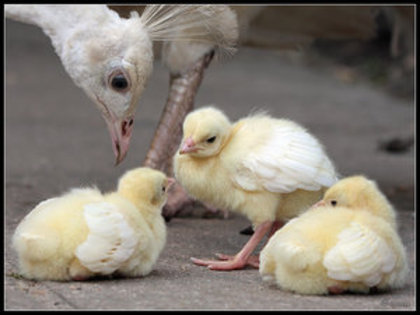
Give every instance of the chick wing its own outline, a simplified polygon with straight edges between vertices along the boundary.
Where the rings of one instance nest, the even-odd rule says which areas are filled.
[[[370,229],[356,222],[352,222],[350,226],[339,234],[337,244],[327,252],[322,263],[327,269],[329,277],[338,280],[361,281],[370,287],[376,285],[381,281],[383,274],[390,272],[394,267],[396,263],[396,255],[388,245],[384,239]]]
[[[245,190],[260,190],[265,189],[272,192],[289,193],[297,189],[303,189],[313,191],[317,191],[323,186],[328,187],[332,185],[337,179],[333,165],[328,158],[319,142],[306,131],[290,124],[284,125],[278,124],[273,127],[271,131],[271,135],[261,146],[242,157],[233,176],[234,182]]]
[[[90,231],[86,240],[76,248],[75,254],[83,266],[90,270],[104,275],[113,273],[124,262],[133,254],[139,238],[126,221],[115,205],[104,202],[98,202],[85,205],[84,210],[84,216]]]

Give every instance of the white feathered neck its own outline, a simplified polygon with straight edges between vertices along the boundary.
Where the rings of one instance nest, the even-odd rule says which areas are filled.
[[[155,41],[184,40],[192,40],[217,44],[221,48],[231,50],[237,35],[226,38],[221,34],[214,20],[215,16],[225,9],[221,7],[206,5],[202,6],[192,5],[148,5],[140,17],[137,12],[133,11],[130,18],[139,18],[151,39]],[[5,5],[5,11],[6,17],[22,22],[39,26],[51,38],[56,49],[58,49],[64,40],[76,29],[83,29],[87,32],[93,30],[102,29],[104,35],[107,34],[108,27],[124,20],[114,11],[110,9],[105,5]]]
[[[62,53],[62,47],[66,42],[70,36],[78,30],[84,30],[87,37],[94,29],[103,28],[104,33],[107,25],[118,22],[119,18],[118,14],[110,10],[104,5],[7,5],[5,8],[6,17],[11,18],[26,23],[37,25],[51,38],[53,45],[59,55]]]

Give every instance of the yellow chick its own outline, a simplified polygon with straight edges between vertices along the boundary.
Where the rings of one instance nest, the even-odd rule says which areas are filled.
[[[242,269],[246,264],[258,268],[258,257],[250,255],[266,233],[272,234],[285,220],[294,217],[322,198],[323,192],[337,180],[333,165],[325,153],[321,144],[301,126],[289,120],[283,119],[276,119],[261,113],[244,118],[232,124],[222,111],[210,106],[189,113],[183,124],[183,139],[179,149],[174,157],[174,175],[190,196],[221,209],[229,209],[244,215],[252,222],[255,232],[243,249],[235,257],[217,253],[218,258],[225,261],[204,260],[192,258],[194,263],[216,270]]]
[[[309,210],[289,222],[273,235],[261,252],[260,257],[260,270],[263,280],[274,282],[281,288],[303,294],[337,294],[347,291],[366,293],[372,288],[380,290],[403,287],[408,271],[405,249],[397,232],[395,211],[386,198],[378,189],[376,183],[361,176],[353,176],[341,180],[327,190],[323,199]]]
[[[13,236],[13,246],[18,255],[20,271],[23,276],[30,279],[45,280],[85,280],[94,276],[115,274],[127,277],[145,276],[149,273],[166,243],[166,229],[161,210],[167,199],[167,190],[175,179],[167,178],[162,172],[146,168],[137,168],[127,172],[120,178],[117,191],[102,195],[97,188],[78,188],[58,197],[49,199],[37,205],[19,224]]]

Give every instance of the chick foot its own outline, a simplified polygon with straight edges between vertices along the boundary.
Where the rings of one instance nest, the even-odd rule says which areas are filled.
[[[345,290],[342,288],[338,286],[329,286],[328,288],[328,292],[331,294],[342,294]]]
[[[258,269],[259,267],[259,256],[255,255],[250,255],[252,256],[249,256],[246,262],[246,265],[248,265],[254,268]],[[230,261],[235,259],[235,256],[231,255],[227,255],[219,253],[216,253],[216,255],[220,261],[221,260]]]
[[[94,274],[82,265],[81,264],[78,259],[74,259],[72,263],[70,264],[69,271],[70,276],[73,281],[84,281],[90,278],[90,277]]]
[[[217,254],[218,258],[226,261],[205,260],[192,257],[191,259],[193,263],[202,266],[207,266],[209,269],[214,270],[225,271],[230,270],[241,269],[248,265],[249,265],[255,268],[259,267],[259,256],[251,256],[251,254],[258,244],[267,233],[271,230],[273,226],[273,222],[269,221],[263,223],[258,226],[252,236],[239,253],[234,256],[227,255],[221,254]]]
[[[199,259],[191,257],[193,263],[201,266],[205,266],[212,270],[226,271],[244,268],[247,264],[254,268],[259,269],[259,256],[250,256],[247,258],[242,258],[237,255],[234,256],[217,253],[216,256],[223,261],[213,260],[207,260]]]
[[[206,266],[210,269],[215,270],[228,270],[235,269],[237,268],[226,269],[218,269],[218,266],[221,266],[222,268],[227,267],[237,266],[238,268],[237,269],[243,268],[247,265],[257,269],[259,268],[259,256],[253,255],[248,257],[245,261],[241,261],[236,255],[227,255],[220,253],[216,253],[217,259],[224,261],[224,262],[213,260],[203,260],[191,257],[191,259],[195,264],[199,265]]]

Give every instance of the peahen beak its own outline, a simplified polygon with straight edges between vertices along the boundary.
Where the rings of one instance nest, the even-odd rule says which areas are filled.
[[[128,153],[133,126],[134,121],[133,116],[129,116],[121,119],[117,118],[112,112],[108,117],[104,117],[108,127],[110,133],[112,144],[113,150],[116,158],[115,165],[118,165],[125,157]]]

